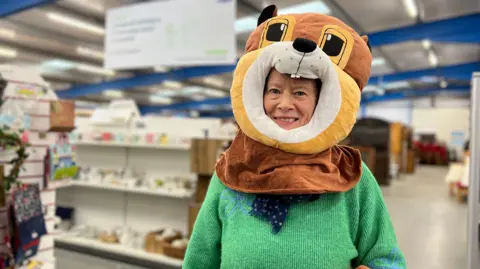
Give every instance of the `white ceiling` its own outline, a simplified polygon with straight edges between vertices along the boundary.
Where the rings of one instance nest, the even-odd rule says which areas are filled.
[[[79,83],[92,83],[133,76],[133,72],[118,72],[109,75],[107,70],[102,70],[103,33],[104,15],[108,8],[145,1],[135,0],[59,0],[57,3],[28,10],[0,20],[0,63],[12,63],[40,67],[48,80],[54,82],[53,86],[59,90],[64,89]],[[359,31],[372,32],[408,25],[416,22],[405,9],[404,0],[325,0],[324,2],[330,10],[330,15],[340,18]],[[372,76],[407,70],[411,70],[431,67],[427,51],[421,42],[407,42],[373,49],[372,53],[376,59],[384,59],[385,64],[372,66]],[[418,5],[421,18],[426,21],[440,19],[472,13],[480,11],[479,0],[415,0]],[[431,47],[438,57],[438,65],[449,65],[480,60],[480,45],[443,44],[433,43]],[[238,0],[237,17],[241,18],[247,16],[257,17],[261,9],[266,5],[274,3],[281,9],[308,2],[301,0]],[[163,85],[153,85],[153,87],[130,89],[124,94],[144,104],[151,103],[149,95],[172,89],[178,92],[176,96],[171,97],[173,102],[189,100],[177,88]],[[223,90],[223,94],[227,94],[232,78],[232,73],[205,79],[197,79],[184,83],[184,87],[199,86]],[[89,31],[67,26],[62,20],[75,20],[88,23]],[[207,94],[195,94],[195,100],[220,96],[218,92],[204,90]],[[240,51],[244,50],[244,43],[248,37],[247,33],[237,36]],[[90,100],[106,100],[113,97],[96,95],[86,97]],[[59,65],[72,65],[69,70],[58,69]],[[150,72],[153,70],[137,70],[143,72]],[[16,57],[12,57],[11,52],[15,51]],[[93,74],[91,68],[96,68]]]

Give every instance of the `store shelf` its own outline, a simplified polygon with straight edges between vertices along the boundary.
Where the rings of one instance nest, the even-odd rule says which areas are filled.
[[[132,264],[138,265],[151,264],[146,268],[154,268],[150,265],[153,263],[157,265],[156,268],[162,268],[166,266],[170,268],[182,268],[183,261],[165,256],[165,255],[149,253],[143,250],[130,248],[117,244],[109,244],[101,242],[97,240],[70,236],[63,236],[61,237],[55,238],[55,246],[56,248],[72,250],[78,252],[119,261],[126,261]]]
[[[189,198],[193,195],[193,191],[176,191],[174,192],[160,189],[152,190],[144,188],[129,188],[124,186],[120,186],[110,185],[99,183],[95,183],[83,181],[72,181],[71,186],[77,186],[89,188],[93,188],[107,190],[134,193],[149,195],[168,197],[177,198]]]
[[[141,144],[123,143],[113,142],[91,141],[86,141],[78,142],[78,141],[73,143],[73,145],[80,146],[98,146],[115,147],[138,148],[156,149],[177,150],[189,150],[190,148],[190,144],[172,144],[168,145],[146,144]]]

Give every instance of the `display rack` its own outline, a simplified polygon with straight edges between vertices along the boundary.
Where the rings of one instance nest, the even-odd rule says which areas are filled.
[[[222,123],[220,119],[189,119],[154,117],[141,118],[135,104],[130,100],[113,101],[109,111],[108,107],[96,112],[85,125],[78,126],[70,138],[76,148],[76,162],[82,167],[93,167],[116,170],[127,168],[137,171],[145,171],[146,178],[153,177],[181,176],[191,178],[193,183],[190,189],[143,186],[133,186],[128,183],[130,179],[119,180],[115,182],[102,182],[94,179],[86,180],[74,179],[57,193],[57,204],[74,209],[74,222],[76,226],[89,226],[104,230],[128,228],[138,232],[140,237],[144,239],[149,232],[169,228],[173,228],[188,237],[189,204],[191,204],[196,188],[196,174],[191,172],[191,157],[190,148],[192,139],[206,136],[232,137],[232,132],[222,132]],[[133,247],[122,244],[109,244],[91,238],[75,237],[68,233],[56,239],[55,248],[62,253],[70,253],[64,257],[77,255],[78,261],[87,260],[86,267],[95,267],[102,263],[135,266],[135,268],[179,268],[182,264],[182,260],[155,253],[149,253],[144,250],[145,240],[140,244]],[[67,260],[57,255],[58,264],[69,264]],[[86,259],[85,255],[93,255],[97,259]]]
[[[43,80],[37,70],[9,65],[0,65],[0,75],[3,86],[1,93],[0,125],[4,128],[5,126],[21,134],[23,140],[31,145],[27,147],[28,157],[24,163],[17,179],[20,183],[33,184],[38,184],[41,190],[40,197],[44,211],[44,217],[48,235],[41,236],[37,254],[28,260],[40,260],[47,264],[53,266],[54,262],[54,236],[58,233],[55,229],[55,214],[56,184],[45,178],[46,171],[44,162],[49,148],[58,141],[59,135],[63,134],[52,129],[53,124],[52,111],[52,104],[58,103],[58,98],[47,82]],[[15,155],[14,151],[0,150],[0,164],[5,166],[5,175],[12,168],[9,162]]]

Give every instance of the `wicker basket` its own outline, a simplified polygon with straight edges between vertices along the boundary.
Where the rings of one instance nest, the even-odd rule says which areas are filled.
[[[165,238],[162,240],[158,240],[156,237],[164,232],[164,228],[160,230],[151,232],[146,235],[145,242],[145,251],[150,253],[163,254],[164,252],[164,242],[171,242],[177,239],[178,239],[182,238],[182,234],[180,232],[176,231],[175,230],[175,235],[170,237]]]
[[[163,247],[163,254],[170,257],[180,259],[184,259],[186,251],[186,247],[184,248],[180,248],[174,247],[170,244],[173,240],[169,242],[164,242],[162,243]]]

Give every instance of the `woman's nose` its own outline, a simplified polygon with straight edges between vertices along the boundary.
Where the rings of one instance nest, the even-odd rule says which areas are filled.
[[[291,95],[289,94],[282,94],[281,98],[280,99],[280,103],[279,101],[278,108],[281,110],[288,110],[293,109],[293,101],[294,101]]]

